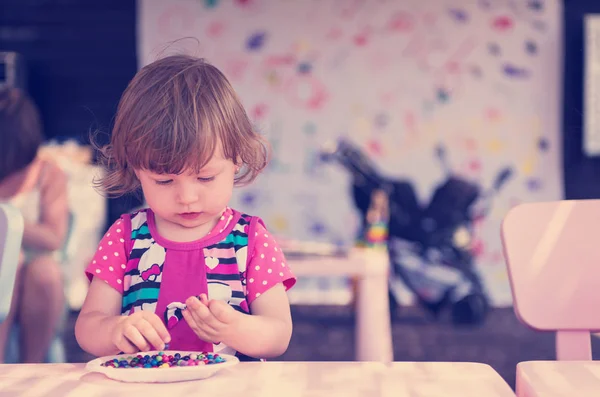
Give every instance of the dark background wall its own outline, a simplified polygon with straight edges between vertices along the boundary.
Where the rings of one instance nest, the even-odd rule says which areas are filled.
[[[564,58],[563,130],[564,176],[565,196],[570,199],[600,198],[600,157],[592,158],[586,157],[583,151],[583,80],[585,52],[584,43],[584,15],[590,13],[600,13],[600,0],[565,0],[564,11],[564,47],[565,51]]]
[[[47,134],[49,138],[74,137],[86,142],[90,130],[109,131],[120,95],[137,68],[135,35],[136,5],[135,0],[78,1],[74,0],[0,0],[0,51],[18,51],[27,58],[30,93],[40,108],[44,119]],[[583,18],[586,13],[600,12],[600,0],[565,0],[564,11],[565,31],[563,132],[565,194],[566,198],[600,198],[600,163],[600,158],[587,158],[582,151],[583,69],[584,51]],[[109,222],[137,201],[131,198],[110,201]]]
[[[51,138],[71,137],[87,142],[90,131],[97,130],[108,133],[121,94],[137,69],[135,32],[136,10],[135,0],[111,0],[93,1],[71,0],[0,0],[0,51],[15,51],[21,53],[26,59],[28,91],[39,107],[44,121],[46,135]],[[137,202],[130,198],[109,201],[109,222]],[[100,135],[101,139],[106,139],[106,135]]]

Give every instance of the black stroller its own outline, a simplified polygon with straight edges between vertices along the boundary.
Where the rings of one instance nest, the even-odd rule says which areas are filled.
[[[345,140],[341,140],[322,152],[322,161],[339,161],[353,176],[352,192],[355,204],[362,216],[364,229],[372,195],[375,190],[383,191],[388,196],[389,214],[388,248],[391,266],[390,289],[390,305],[393,311],[397,308],[399,286],[405,285],[413,292],[421,306],[437,318],[445,308],[450,308],[453,322],[457,324],[478,324],[484,322],[489,306],[487,295],[473,265],[474,259],[472,251],[473,224],[477,219],[486,215],[490,208],[492,197],[512,175],[509,168],[500,171],[491,188],[484,191],[477,185],[453,175],[446,161],[444,148],[439,146],[435,154],[446,170],[447,178],[435,190],[430,203],[425,206],[419,204],[412,184],[407,181],[387,179],[379,174],[372,163],[356,146]]]

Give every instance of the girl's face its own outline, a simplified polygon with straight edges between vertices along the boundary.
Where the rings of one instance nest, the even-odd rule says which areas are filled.
[[[207,234],[215,225],[231,198],[233,189],[236,166],[232,161],[224,158],[220,150],[217,150],[214,156],[198,174],[188,170],[179,175],[169,174],[157,174],[147,170],[137,170],[136,174],[140,182],[147,203],[154,213],[158,229],[165,238],[176,240],[197,239]]]

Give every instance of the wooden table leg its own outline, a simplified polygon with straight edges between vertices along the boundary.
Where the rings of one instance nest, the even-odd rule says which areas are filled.
[[[368,270],[358,280],[358,293],[356,305],[356,353],[358,361],[364,361],[393,362],[393,350],[388,292],[388,258],[385,252],[378,250],[365,250],[364,259],[368,265]]]

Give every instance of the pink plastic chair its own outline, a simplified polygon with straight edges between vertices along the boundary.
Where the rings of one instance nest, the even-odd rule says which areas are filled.
[[[515,313],[522,322],[534,329],[544,331],[556,331],[556,356],[558,360],[591,360],[591,341],[590,332],[600,332],[600,200],[572,200],[566,201],[522,204],[509,211],[504,220],[501,233],[507,267],[513,296]]]

